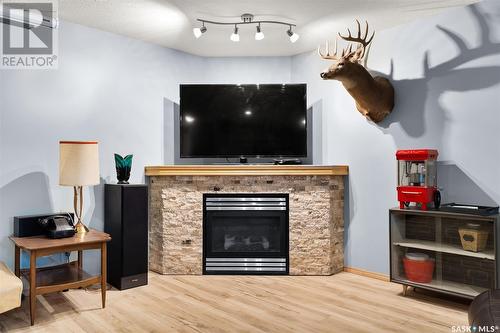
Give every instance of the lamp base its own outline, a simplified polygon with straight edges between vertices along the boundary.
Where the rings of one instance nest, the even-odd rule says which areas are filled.
[[[74,207],[76,220],[77,222],[74,228],[77,235],[82,236],[86,234],[89,230],[87,226],[85,226],[82,222],[83,197],[83,191],[82,186],[74,186]]]
[[[75,230],[77,234],[82,235],[83,235],[89,231],[88,227],[84,225],[80,220],[75,226]]]

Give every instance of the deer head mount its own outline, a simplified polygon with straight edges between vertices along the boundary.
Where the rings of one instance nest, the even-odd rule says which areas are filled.
[[[335,42],[335,48],[333,54],[330,53],[328,41],[326,43],[326,54],[323,54],[318,46],[318,54],[324,59],[336,61],[328,69],[319,75],[325,80],[336,80],[340,81],[349,93],[355,100],[358,111],[370,120],[377,123],[383,120],[392,110],[394,106],[394,88],[388,79],[378,76],[372,77],[368,71],[361,63],[364,59],[367,52],[367,48],[373,39],[375,32],[368,38],[369,32],[369,27],[367,21],[364,36],[362,36],[360,23],[356,19],[358,31],[357,37],[353,37],[350,30],[348,28],[348,36],[338,35],[344,40],[349,42],[349,46],[343,49],[340,55],[337,52],[337,39]],[[352,42],[359,44],[354,51]]]

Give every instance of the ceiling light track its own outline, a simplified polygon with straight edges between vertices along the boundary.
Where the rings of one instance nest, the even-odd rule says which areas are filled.
[[[278,24],[288,26],[296,27],[296,25],[280,21],[266,20],[251,21],[245,22],[246,21],[234,22],[221,22],[202,19],[198,19],[196,20],[202,23],[205,23],[217,25],[233,25],[238,24],[236,25],[255,24],[263,23],[274,24]]]
[[[234,42],[239,42],[240,38],[239,39],[238,26],[241,25],[255,25],[256,27],[255,39],[260,40],[264,39],[264,34],[262,30],[261,24],[274,24],[287,26],[286,34],[289,36],[290,42],[295,43],[299,39],[299,35],[292,30],[297,26],[293,24],[281,21],[271,20],[254,20],[254,16],[251,14],[243,14],[241,17],[241,21],[237,22],[223,22],[201,19],[197,19],[197,21],[202,23],[202,27],[196,27],[193,29],[193,33],[196,38],[200,38],[207,30],[206,24],[219,25],[227,25],[234,26],[234,30],[229,39]]]

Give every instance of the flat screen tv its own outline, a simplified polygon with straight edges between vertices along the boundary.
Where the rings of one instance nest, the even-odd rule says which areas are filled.
[[[247,85],[180,85],[180,157],[185,158],[236,157],[306,157],[307,153],[306,84],[251,84]]]

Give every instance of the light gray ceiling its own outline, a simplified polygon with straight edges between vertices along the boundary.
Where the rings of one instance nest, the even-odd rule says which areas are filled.
[[[380,30],[398,25],[418,18],[436,14],[444,10],[477,2],[479,0],[59,0],[59,17],[64,20],[139,39],[202,56],[275,56],[292,55],[311,50],[326,39],[334,39],[337,31],[344,31],[348,27],[355,27],[354,19],[367,20],[374,29]],[[288,27],[264,25],[261,27],[266,37],[261,41],[254,40],[255,26],[251,25],[240,27],[240,43],[230,42],[229,37],[232,32],[232,26],[217,26],[207,25],[208,31],[198,40],[192,35],[192,28],[197,25],[196,18],[230,21],[239,20],[240,15],[247,12],[255,15],[255,19],[275,19],[297,24],[297,31],[301,37],[297,43],[291,44],[285,33]]]

